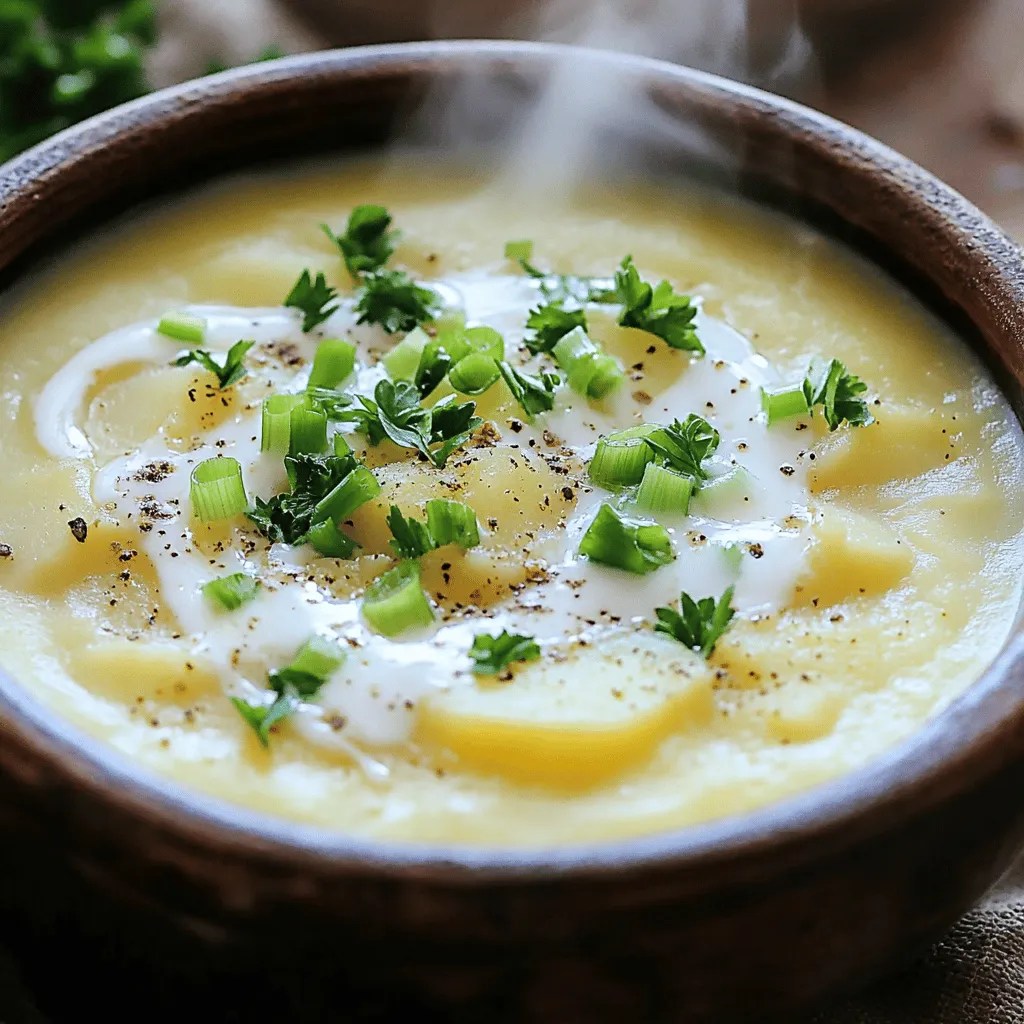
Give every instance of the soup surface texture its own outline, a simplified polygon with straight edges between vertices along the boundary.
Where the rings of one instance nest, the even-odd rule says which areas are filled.
[[[139,765],[194,789],[275,815],[364,836],[509,845],[548,845],[649,833],[755,808],[850,770],[892,747],[969,686],[997,653],[1015,622],[1023,560],[1021,431],[995,385],[967,349],[877,271],[805,228],[723,197],[635,188],[594,192],[559,207],[504,191],[461,171],[355,163],[231,181],[128,222],[19,286],[0,315],[5,486],[0,489],[0,663],[38,698]]]

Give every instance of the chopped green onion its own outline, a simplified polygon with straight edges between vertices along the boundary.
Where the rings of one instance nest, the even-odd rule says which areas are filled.
[[[303,454],[321,454],[327,450],[327,415],[313,400],[305,397],[291,409],[289,429],[290,433],[288,454],[293,456]]]
[[[453,543],[466,550],[480,544],[480,537],[476,514],[473,508],[465,503],[444,499],[435,499],[427,502],[426,513],[428,530],[435,546],[440,547]]]
[[[336,432],[333,436],[333,445],[334,455],[339,458],[352,454],[352,449],[345,437],[342,433]]]
[[[533,253],[533,242],[530,240],[507,241],[504,251],[504,255],[506,259],[517,262],[523,260],[531,260]]]
[[[342,523],[359,507],[379,494],[381,490],[381,486],[370,470],[363,466],[358,466],[315,506],[313,517],[314,523],[329,519],[336,523]]]
[[[319,635],[314,635],[304,643],[289,666],[292,670],[310,675],[325,681],[344,664],[346,653],[337,642]]]
[[[475,395],[486,392],[501,376],[497,361],[489,355],[481,352],[473,352],[461,359],[449,370],[448,379],[453,389],[462,394]]]
[[[255,597],[259,589],[260,584],[258,580],[243,573],[237,573],[212,580],[205,584],[202,589],[205,596],[217,602],[226,610],[231,611],[236,610]]]
[[[458,356],[453,352],[453,358],[464,358],[464,356],[474,352],[488,355],[499,361],[505,358],[505,345],[503,336],[496,329],[486,326],[478,326],[466,329],[463,336],[468,348],[466,352]]]
[[[364,616],[373,629],[385,636],[392,637],[410,629],[429,626],[434,621],[434,614],[420,583],[420,569],[417,561],[405,561],[384,574],[366,589],[362,609]]]
[[[580,326],[566,333],[554,347],[553,353],[560,366],[566,370],[568,383],[573,390],[589,398],[600,399],[626,379],[623,370],[613,357],[605,355]]]
[[[382,361],[389,376],[392,380],[414,380],[424,350],[431,339],[422,328],[416,327],[384,356]]]
[[[589,467],[589,479],[598,486],[609,489],[640,484],[647,466],[654,459],[654,452],[642,436],[623,436],[623,432],[600,439]]]
[[[659,513],[684,515],[688,514],[690,499],[694,485],[694,479],[652,462],[647,464],[637,495],[636,502],[640,508],[655,514]]]
[[[457,348],[466,330],[466,322],[465,311],[458,309],[446,309],[435,319],[436,338],[451,355],[456,358],[453,348]]]
[[[720,548],[723,560],[727,568],[732,572],[738,574],[741,567],[743,555],[743,549],[739,543],[732,542],[725,544]]]
[[[194,467],[191,478],[190,501],[193,515],[200,520],[209,521],[231,517],[246,511],[247,501],[240,464],[236,459],[228,457],[215,457],[199,463]]]
[[[312,390],[316,388],[333,389],[352,374],[355,364],[356,347],[351,343],[341,339],[326,339],[320,343],[316,351],[306,390]]]
[[[672,561],[674,556],[668,531],[658,524],[650,521],[620,517],[610,505],[604,503],[581,541],[579,553],[593,561],[623,569],[638,574],[649,573]]]
[[[351,559],[358,544],[340,530],[339,526],[330,519],[326,519],[312,526],[306,536],[306,541],[323,556],[341,559]]]
[[[781,420],[792,417],[807,414],[809,410],[808,403],[802,383],[790,388],[770,390],[762,388],[761,393],[761,405],[770,426]]]
[[[700,490],[697,500],[702,513],[720,518],[728,518],[730,513],[738,514],[742,513],[744,503],[756,493],[758,481],[745,467],[737,465],[727,473],[710,479]]]
[[[567,371],[584,355],[597,353],[599,350],[597,345],[591,340],[582,326],[578,326],[565,334],[554,347],[553,354],[560,366]]]
[[[261,451],[273,451],[285,454],[289,449],[291,430],[291,416],[293,409],[305,402],[305,396],[288,394],[274,394],[264,399],[262,403],[262,430]]]
[[[588,354],[577,362],[567,376],[570,387],[578,393],[592,399],[601,399],[621,384],[625,379],[625,374],[617,359],[607,354]]]
[[[181,312],[171,312],[164,315],[158,324],[157,331],[167,337],[187,343],[198,344],[203,342],[207,325],[206,319]]]

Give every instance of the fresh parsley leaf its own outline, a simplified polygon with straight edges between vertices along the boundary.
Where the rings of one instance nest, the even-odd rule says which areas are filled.
[[[656,631],[666,633],[687,647],[700,652],[706,659],[710,656],[717,642],[728,627],[735,613],[731,606],[734,588],[729,586],[717,603],[712,596],[695,601],[685,592],[681,593],[681,614],[671,607],[659,607],[654,610],[658,619],[654,627]]]
[[[403,271],[379,270],[366,276],[355,307],[358,323],[379,324],[387,333],[406,332],[433,319],[440,312],[441,304],[438,295],[428,288],[418,285]]]
[[[296,696],[302,698],[309,698],[315,696],[325,681],[323,677],[291,666],[285,668],[272,670],[269,675],[272,688],[282,696]]]
[[[61,0],[4,0],[0,5],[0,164],[57,132],[106,109],[149,92],[144,65],[147,50],[154,44],[156,32],[155,4],[142,0]]]
[[[505,255],[519,265],[528,276],[537,280],[541,293],[547,301],[557,303],[572,302],[581,306],[590,303],[614,303],[619,300],[612,279],[560,274],[542,270],[532,263],[533,243],[525,240],[506,244]]]
[[[345,231],[342,235],[336,235],[327,224],[321,225],[323,231],[339,250],[350,274],[354,280],[359,281],[363,273],[375,271],[383,267],[394,253],[399,232],[389,230],[393,220],[386,208],[379,205],[366,204],[355,207],[349,217]]]
[[[270,732],[273,726],[293,713],[299,702],[295,695],[287,693],[279,693],[272,704],[252,704],[242,698],[232,696],[231,701],[242,717],[251,727],[264,747],[269,747]]]
[[[470,658],[474,661],[473,672],[478,675],[497,675],[507,672],[509,666],[515,662],[527,662],[539,659],[541,654],[540,648],[534,638],[519,634],[511,634],[506,630],[497,636],[483,634],[477,635],[469,652]]]
[[[351,409],[356,400],[350,393],[330,388],[317,387],[307,389],[306,394],[316,402],[318,406],[327,416],[330,421],[344,421],[343,413]]]
[[[460,403],[454,394],[439,402],[431,410],[421,407],[418,389],[412,382],[383,380],[376,385],[373,400],[358,395],[361,408],[340,413],[339,420],[357,423],[357,429],[366,434],[374,445],[386,436],[400,446],[419,451],[439,468],[443,468],[449,456],[468,439],[483,421],[474,415],[476,406],[473,401]]]
[[[690,476],[698,483],[705,481],[710,477],[701,464],[713,455],[720,443],[720,433],[700,416],[691,413],[682,423],[677,418],[670,427],[661,427],[645,437],[645,441],[663,460],[669,468]]]
[[[440,341],[434,339],[424,347],[413,381],[422,399],[427,398],[444,379],[452,365],[453,360]]]
[[[236,384],[246,376],[247,371],[244,365],[244,357],[254,345],[255,341],[238,341],[228,350],[223,364],[219,363],[208,350],[194,349],[180,355],[175,361],[174,366],[182,367],[195,362],[217,376],[219,383],[219,390],[224,390]]]
[[[561,302],[551,302],[530,312],[526,325],[532,333],[523,340],[531,353],[549,353],[564,336],[579,326],[586,332],[587,326],[586,315],[582,309],[567,311]]]
[[[672,348],[691,351],[703,354],[705,350],[697,335],[693,321],[698,311],[689,296],[677,294],[667,281],[663,281],[655,288],[641,279],[630,256],[626,256],[615,276],[617,295],[624,308],[619,319],[620,325],[641,329],[662,339]]]
[[[304,315],[302,331],[306,334],[328,319],[338,309],[337,290],[327,284],[323,273],[318,273],[314,281],[311,277],[310,272],[307,268],[302,273],[292,290],[284,302],[284,306],[299,309]]]
[[[497,366],[514,397],[521,407],[527,419],[532,420],[533,416],[542,412],[549,411],[554,407],[554,390],[562,381],[556,373],[543,372],[537,377],[524,373],[505,361],[500,361]]]
[[[394,539],[389,544],[398,557],[409,559],[418,558],[434,550],[436,546],[426,524],[411,517],[404,517],[397,505],[392,505],[386,521]]]
[[[315,507],[359,465],[353,455],[331,456],[303,454],[284,458],[291,489],[266,501],[258,497],[254,498],[254,507],[247,512],[247,516],[268,539],[275,543],[300,544],[314,524]]]
[[[870,425],[874,421],[866,401],[859,397],[867,391],[867,385],[857,377],[847,372],[846,367],[837,359],[815,359],[811,361],[803,387],[809,409],[820,404],[824,416],[831,430],[837,429],[844,420],[852,426]]]

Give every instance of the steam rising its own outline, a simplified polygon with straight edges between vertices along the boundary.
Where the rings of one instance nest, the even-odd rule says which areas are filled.
[[[511,77],[497,77],[490,71],[465,75],[433,94],[414,120],[411,136],[422,141],[426,136],[452,150],[498,145],[503,155],[496,186],[504,190],[524,189],[556,199],[573,191],[576,185],[630,159],[631,142],[655,141],[707,157],[714,144],[694,126],[683,124],[657,107],[626,73],[617,73],[613,64],[569,51],[556,63],[541,92],[533,96]],[[799,90],[814,73],[812,49],[800,27],[793,0],[594,0],[548,0],[510,25],[510,36],[667,60],[783,91]]]

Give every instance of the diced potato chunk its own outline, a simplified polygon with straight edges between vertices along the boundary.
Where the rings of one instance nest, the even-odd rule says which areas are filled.
[[[237,389],[217,390],[217,377],[204,370],[168,366],[149,369],[126,378],[114,381],[99,390],[90,405],[86,422],[86,432],[101,458],[128,452],[163,429],[170,439],[184,440],[213,429],[235,414],[238,402]]]
[[[69,464],[55,464],[31,472],[15,475],[0,492],[0,540],[12,547],[13,556],[0,560],[0,581],[43,595],[59,594],[89,576],[123,571],[127,566],[132,572],[153,575],[151,564],[146,556],[131,554],[129,566],[121,555],[138,549],[138,533],[102,519],[88,492],[89,472],[86,467]],[[78,517],[85,521],[87,530],[84,542],[76,539],[68,524]]]
[[[128,704],[136,703],[139,698],[162,703],[187,704],[220,691],[219,677],[215,667],[203,657],[192,654],[180,646],[167,643],[157,644],[112,637],[86,646],[75,652],[72,671],[76,681],[99,695]]]
[[[815,539],[809,553],[810,573],[797,584],[794,604],[811,603],[823,607],[866,594],[880,594],[896,586],[910,573],[914,562],[914,553],[906,543],[882,521],[850,510],[829,506],[814,527]]]
[[[675,383],[691,358],[691,354],[672,348],[649,333],[636,328],[620,327],[613,317],[601,311],[587,313],[592,335],[606,353],[618,358],[625,368],[629,391],[654,398]]]
[[[466,769],[504,777],[516,783],[570,790],[586,789],[604,783],[648,759],[658,744],[670,733],[708,721],[712,713],[711,674],[702,661],[686,651],[656,645],[646,658],[632,653],[635,643],[611,642],[598,652],[581,652],[563,663],[539,662],[522,666],[510,682],[481,681],[430,697],[421,704],[416,737],[421,744],[452,753]]]
[[[940,410],[893,406],[880,408],[876,413],[876,422],[866,427],[843,428],[828,435],[815,451],[815,458],[807,479],[812,493],[870,485],[879,485],[895,480],[915,477],[956,458],[959,452],[959,430],[954,422]]]
[[[781,741],[803,743],[824,737],[832,732],[842,711],[843,705],[841,697],[835,692],[805,683],[791,683],[788,687],[773,695],[773,702],[778,705],[767,715],[766,726],[769,735]]]
[[[363,547],[365,553],[390,553],[391,533],[385,521],[392,503],[399,507],[403,515],[424,518],[426,501],[439,497],[464,502],[472,506],[485,533],[484,546],[494,550],[514,550],[530,545],[540,532],[552,529],[571,510],[574,499],[563,495],[561,480],[539,456],[524,450],[496,448],[472,448],[450,462],[442,472],[424,463],[405,461],[381,467],[374,472],[383,487],[380,496],[357,510],[352,517],[352,535]]]

